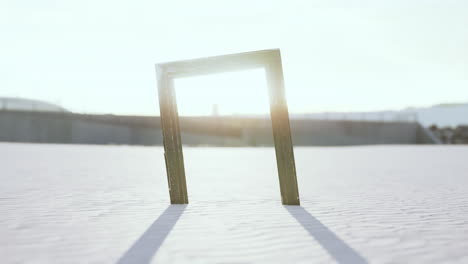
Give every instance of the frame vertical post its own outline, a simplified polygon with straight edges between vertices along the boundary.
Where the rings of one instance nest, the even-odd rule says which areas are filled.
[[[156,70],[158,78],[158,86],[160,106],[161,125],[163,134],[164,152],[167,174],[170,197],[171,204],[188,204],[188,197],[183,156],[181,139],[175,92],[174,90],[173,81],[166,73],[164,69],[157,67]]]
[[[272,61],[266,68],[266,74],[270,97],[270,110],[275,148],[277,162],[278,172],[282,202],[285,205],[300,205],[299,194],[298,189],[294,155],[290,127],[289,116],[284,89],[284,80],[280,53],[279,52],[270,58]]]

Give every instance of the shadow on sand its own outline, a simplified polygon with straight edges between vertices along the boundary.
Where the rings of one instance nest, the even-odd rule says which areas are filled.
[[[185,210],[188,205],[170,205],[152,224],[130,248],[126,252],[117,262],[117,264],[131,264],[135,263],[144,264],[148,264],[156,254],[162,244],[177,222]],[[298,206],[284,206],[287,210],[331,256],[340,264],[366,264],[368,263],[361,255],[348,245],[317,219],[314,217],[302,207]]]
[[[284,206],[288,211],[309,233],[339,264],[366,264],[368,263],[361,255],[348,245],[317,219],[314,217],[301,206]]]
[[[156,254],[158,250],[181,216],[188,205],[170,205],[152,224],[132,246],[127,251],[116,263],[119,264],[148,264]]]

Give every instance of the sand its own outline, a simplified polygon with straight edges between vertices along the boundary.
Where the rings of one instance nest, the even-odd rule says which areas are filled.
[[[302,207],[281,205],[274,152],[273,148],[184,148],[190,205],[170,206],[162,147],[55,145],[0,143],[0,263],[366,263],[468,263],[468,147],[439,146],[306,147],[294,148]]]

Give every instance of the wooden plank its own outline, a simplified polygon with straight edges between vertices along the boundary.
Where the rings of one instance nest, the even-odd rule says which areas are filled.
[[[174,92],[173,81],[169,79],[164,69],[158,66],[156,70],[158,78],[158,86],[160,106],[161,128],[162,126],[164,148],[165,152],[164,155],[165,159],[169,191],[171,204],[188,204],[188,198],[185,174],[179,123],[175,93]]]
[[[290,127],[289,117],[287,105],[285,97],[284,86],[284,81],[280,54],[279,52],[271,58],[271,61],[266,68],[267,82],[269,87],[270,101],[270,110],[277,163],[282,203],[285,205],[300,205],[300,202],[298,189],[294,155]]]
[[[248,52],[201,58],[179,61],[162,63],[160,65],[166,69],[168,75],[172,78],[188,77],[193,76],[226,72],[244,70],[259,68],[263,68],[270,58],[279,52],[279,50],[262,50],[260,51]]]

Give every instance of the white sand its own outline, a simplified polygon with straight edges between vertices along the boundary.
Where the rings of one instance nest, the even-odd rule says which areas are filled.
[[[154,147],[46,145],[1,143],[0,151],[0,263],[468,263],[468,147],[432,146],[384,146],[328,148],[295,148],[295,154],[302,207],[285,207],[281,205],[273,148],[184,148],[190,204],[186,206],[169,206],[167,185],[162,148]]]

